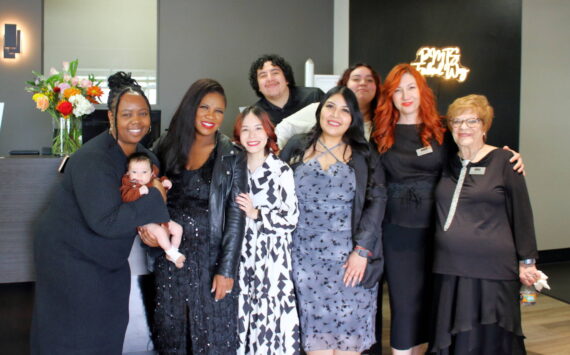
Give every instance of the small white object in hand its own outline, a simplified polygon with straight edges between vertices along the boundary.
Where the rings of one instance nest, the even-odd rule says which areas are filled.
[[[539,280],[535,283],[534,282],[534,287],[535,287],[537,291],[541,291],[543,287],[549,290],[550,290],[550,287],[547,282],[548,276],[541,271],[539,269],[538,272],[540,275],[540,276]]]

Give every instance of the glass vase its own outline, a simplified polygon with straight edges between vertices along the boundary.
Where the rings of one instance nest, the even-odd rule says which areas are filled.
[[[53,126],[52,155],[57,156],[67,156],[72,154],[82,146],[82,129],[81,118],[70,116],[66,118],[62,117],[52,117]]]

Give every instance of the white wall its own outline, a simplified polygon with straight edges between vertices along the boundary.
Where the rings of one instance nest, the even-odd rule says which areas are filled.
[[[522,38],[521,118],[520,149],[526,165],[527,181],[533,207],[539,250],[565,248],[570,248],[570,117],[569,113],[570,93],[570,47],[569,43],[570,31],[570,0],[523,0]]]
[[[61,71],[61,61],[70,61],[78,57],[80,63],[80,69],[94,68],[111,69],[151,70],[156,71],[157,65],[157,0],[44,0],[44,70],[47,72],[51,66]]]
[[[334,19],[333,42],[333,74],[341,75],[345,69],[349,67],[349,6],[350,0],[334,0]],[[316,71],[320,74],[325,74],[318,71]]]

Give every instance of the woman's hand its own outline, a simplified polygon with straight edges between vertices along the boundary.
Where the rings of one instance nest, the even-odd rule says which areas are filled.
[[[347,261],[342,267],[346,269],[343,277],[343,281],[346,287],[350,287],[349,286],[353,287],[362,281],[366,267],[368,262],[367,258],[363,257],[359,255],[355,252],[351,252]]]
[[[233,278],[229,278],[222,275],[216,274],[213,279],[211,292],[215,293],[214,297],[216,301],[223,299],[227,294],[231,293],[233,286],[234,282]]]
[[[529,265],[523,264],[519,264],[519,278],[521,283],[527,286],[531,286],[532,285],[540,279],[540,275],[534,264]]]
[[[150,230],[145,226],[142,226],[137,228],[138,233],[142,241],[147,245],[151,247],[157,247],[160,245],[159,244],[155,235],[148,231]]]
[[[161,182],[162,186],[166,189],[171,189],[172,187],[172,182],[170,180],[166,179]]]
[[[511,149],[507,146],[504,146],[503,149],[509,151],[514,154],[513,155],[509,161],[511,163],[515,163],[512,170],[516,170],[518,173],[522,173],[524,177],[526,174],[524,170],[524,166],[525,167],[523,162],[522,157],[519,153]]]
[[[244,211],[247,217],[255,220],[258,216],[259,211],[253,207],[253,202],[251,199],[250,195],[245,193],[240,193],[236,198],[236,202],[239,206],[240,209]]]
[[[152,183],[153,187],[158,189],[162,196],[165,202],[166,202],[167,198],[166,191],[160,180],[156,179],[152,179]]]

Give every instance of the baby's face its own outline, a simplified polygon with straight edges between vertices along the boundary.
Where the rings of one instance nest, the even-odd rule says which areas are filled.
[[[138,183],[142,185],[146,184],[151,181],[152,175],[152,169],[150,163],[146,161],[133,161],[129,163],[128,171],[129,179]]]

